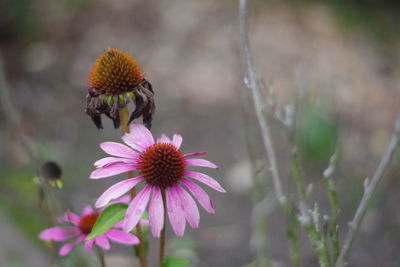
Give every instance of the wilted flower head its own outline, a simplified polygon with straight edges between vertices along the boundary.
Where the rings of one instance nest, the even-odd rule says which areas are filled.
[[[111,142],[104,142],[100,146],[103,150],[114,157],[106,157],[95,162],[96,169],[91,173],[90,178],[95,179],[107,177],[134,170],[140,172],[137,177],[127,179],[113,185],[100,196],[96,203],[96,207],[102,207],[106,205],[113,199],[119,198],[141,182],[145,184],[144,188],[139,192],[129,205],[124,221],[123,229],[127,232],[131,231],[139,221],[146,208],[149,201],[149,223],[153,235],[159,237],[164,224],[164,209],[162,195],[165,189],[168,216],[172,227],[177,236],[183,236],[185,228],[186,220],[193,229],[198,227],[200,218],[199,211],[192,195],[208,213],[215,212],[208,194],[192,180],[203,183],[216,190],[224,193],[225,191],[218,182],[209,176],[199,172],[186,170],[190,166],[214,168],[218,166],[205,159],[191,158],[206,154],[201,152],[188,154],[183,154],[180,149],[182,137],[176,133],[171,140],[163,134],[156,143],[150,131],[140,124],[132,123],[130,129],[130,133],[125,134],[122,139],[127,145]]]
[[[59,253],[60,256],[64,256],[70,253],[74,246],[80,242],[84,242],[84,247],[88,252],[92,251],[94,244],[105,250],[110,250],[110,240],[121,244],[131,245],[139,243],[139,239],[135,235],[118,230],[121,226],[117,224],[114,227],[103,234],[91,240],[84,240],[90,233],[95,223],[99,216],[99,212],[94,211],[91,206],[86,206],[83,211],[81,216],[78,215],[69,211],[65,213],[64,217],[60,220],[72,224],[72,226],[58,227],[49,228],[43,231],[39,235],[40,240],[50,240],[60,242],[69,241],[60,248]]]
[[[101,115],[104,114],[113,120],[114,125],[117,129],[120,125],[119,110],[127,105],[130,101],[134,101],[136,106],[134,111],[130,114],[129,122],[141,116],[146,127],[150,128],[155,109],[154,94],[151,84],[145,78],[145,74],[136,60],[124,52],[114,48],[109,48],[102,53],[95,63],[89,76],[86,112],[92,119],[95,124],[99,129],[103,128],[101,119]]]

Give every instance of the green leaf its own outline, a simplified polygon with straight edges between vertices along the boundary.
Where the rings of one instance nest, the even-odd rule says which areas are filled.
[[[94,225],[90,234],[86,239],[86,240],[90,240],[99,236],[103,234],[124,218],[127,209],[127,205],[122,203],[117,203],[112,205],[111,205],[104,209],[99,216]]]
[[[166,256],[164,261],[165,267],[185,267],[189,266],[191,262],[190,260],[186,258],[182,258],[170,256]]]

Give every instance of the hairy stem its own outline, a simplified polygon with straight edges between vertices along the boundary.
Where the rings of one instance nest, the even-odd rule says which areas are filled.
[[[138,223],[136,227],[136,234],[140,241],[141,242],[137,245],[138,249],[138,254],[141,267],[147,267],[148,265],[145,251],[144,242],[142,231],[140,223]],[[129,128],[128,123],[129,115],[127,107],[125,107],[119,111],[120,120],[121,122],[121,126],[123,133],[129,133]],[[130,192],[131,198],[133,199],[136,195],[136,189],[132,188]],[[133,172],[131,171],[129,172],[128,173],[128,178],[133,178]]]
[[[161,189],[162,199],[163,203],[164,215],[164,222],[162,230],[160,235],[159,258],[159,266],[162,267],[164,266],[165,246],[166,228],[166,215],[167,211],[166,206],[167,205],[166,200],[166,196],[165,189]]]
[[[373,194],[375,191],[377,186],[382,179],[385,173],[388,168],[393,156],[399,145],[400,131],[400,119],[398,119],[395,128],[395,132],[387,148],[384,153],[382,158],[376,170],[370,183],[366,187],[363,195],[359,205],[353,219],[349,224],[349,229],[344,240],[342,249],[341,250],[337,261],[335,267],[340,267],[345,266],[346,262],[345,262],[354,240],[357,235],[365,215],[371,199]]]

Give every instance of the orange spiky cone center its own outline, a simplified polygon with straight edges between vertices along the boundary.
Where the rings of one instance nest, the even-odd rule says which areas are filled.
[[[110,96],[125,93],[133,90],[138,85],[143,82],[145,74],[136,60],[124,52],[114,48],[109,48],[101,54],[99,58],[97,59],[89,76],[88,85],[91,92],[96,95],[105,95]]]

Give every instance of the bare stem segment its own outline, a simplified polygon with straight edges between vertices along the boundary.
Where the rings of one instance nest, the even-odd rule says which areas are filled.
[[[247,17],[247,0],[240,0],[239,8],[240,22],[240,33],[243,51],[247,69],[247,77],[245,81],[246,84],[251,91],[256,111],[257,118],[262,132],[263,141],[269,164],[273,182],[274,190],[280,205],[285,205],[286,201],[282,188],[281,181],[278,170],[274,148],[271,137],[269,125],[266,117],[263,111],[263,106],[259,90],[259,85],[253,65],[248,34]]]
[[[341,250],[337,261],[335,267],[341,267],[346,265],[346,259],[351,248],[354,240],[357,235],[365,215],[372,196],[375,191],[377,186],[382,179],[385,173],[388,168],[393,156],[399,145],[400,135],[400,119],[398,119],[395,128],[395,132],[375,172],[371,181],[365,188],[364,193],[356,212],[353,219],[349,224],[349,229],[347,233]]]
[[[141,242],[136,246],[138,247],[138,251],[140,264],[141,267],[147,267],[148,265],[147,259],[146,256],[142,231],[140,224],[139,222],[136,227],[136,234]],[[122,109],[120,109],[119,113],[121,124],[121,126],[123,133],[129,133],[128,119],[129,117],[127,106]],[[136,189],[132,188],[130,192],[132,199],[136,196]],[[128,178],[130,178],[134,177],[132,171],[128,172]]]

